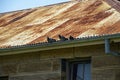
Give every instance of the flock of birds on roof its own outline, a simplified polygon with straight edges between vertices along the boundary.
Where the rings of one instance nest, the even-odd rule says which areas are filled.
[[[71,36],[68,37],[70,38],[67,38],[61,35],[58,35],[60,41],[72,40],[77,39]],[[47,42],[50,43],[56,42],[58,40],[48,37],[47,38]]]

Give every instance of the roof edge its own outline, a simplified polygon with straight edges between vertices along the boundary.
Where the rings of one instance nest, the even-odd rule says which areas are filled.
[[[104,44],[104,40],[106,39],[110,39],[114,41],[115,42],[120,42],[120,32],[119,34],[105,35],[101,36],[87,37],[81,38],[79,39],[61,42],[55,42],[51,44],[52,43],[47,43],[35,44],[27,46],[23,45],[25,46],[19,46],[21,47],[18,46],[10,48],[0,49],[0,56],[7,55],[19,54],[33,52],[41,51],[50,50],[57,49],[68,48],[75,47],[86,46],[93,45]]]

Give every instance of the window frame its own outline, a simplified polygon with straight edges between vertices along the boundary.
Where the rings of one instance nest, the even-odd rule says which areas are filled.
[[[73,69],[74,64],[78,64],[76,65],[83,63],[87,64],[88,63],[92,64],[91,63],[91,58],[79,58],[75,59],[70,59],[64,60],[66,59],[62,60],[62,64],[63,66],[62,67],[62,71],[66,73],[65,78],[61,80],[75,80],[72,78],[75,78],[77,74],[76,75],[74,74],[74,77],[73,74],[74,72],[71,71],[75,71]],[[63,64],[63,63],[64,63],[65,64]],[[77,70],[76,71],[77,73]]]

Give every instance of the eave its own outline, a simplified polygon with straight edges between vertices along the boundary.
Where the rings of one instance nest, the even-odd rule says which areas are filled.
[[[85,37],[73,40],[64,41],[64,42],[59,41],[52,43],[41,43],[26,45],[17,46],[13,46],[8,48],[1,48],[0,51],[0,56],[5,55],[9,55],[18,54],[27,53],[41,51],[50,50],[57,49],[68,48],[75,47],[86,46],[95,45],[102,44],[106,43],[103,41],[106,39],[110,39],[112,41],[116,42],[120,42],[120,32],[119,34],[115,34],[107,35],[97,36]]]

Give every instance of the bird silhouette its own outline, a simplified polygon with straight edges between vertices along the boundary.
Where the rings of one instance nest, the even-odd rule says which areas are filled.
[[[56,40],[48,37],[47,38],[48,43],[52,43],[57,41]]]
[[[74,40],[75,38],[71,36],[70,35],[69,40]]]
[[[68,39],[61,35],[58,35],[60,40],[60,41],[64,41],[68,40]]]

